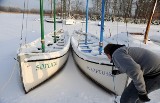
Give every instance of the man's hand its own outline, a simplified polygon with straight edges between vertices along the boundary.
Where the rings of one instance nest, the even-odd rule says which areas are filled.
[[[149,102],[151,100],[149,99],[147,94],[138,94],[139,100],[143,102]]]
[[[116,75],[120,74],[120,71],[118,70],[112,70],[112,75]]]

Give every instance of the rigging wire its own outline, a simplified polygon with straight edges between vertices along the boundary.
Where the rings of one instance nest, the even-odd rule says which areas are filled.
[[[22,22],[21,31],[20,44],[20,48],[22,45],[23,39],[23,35],[24,23],[24,14],[26,13],[23,12]],[[24,10],[25,12],[25,7],[26,5],[25,0],[24,1],[24,5],[23,3]],[[19,52],[22,52],[20,50],[19,48]]]
[[[17,60],[16,63],[15,63],[10,75],[7,81],[4,83],[3,84],[0,89],[0,96],[1,94],[4,90],[5,90],[12,78],[15,72],[17,63]],[[10,0],[8,1],[9,3],[9,9],[11,9],[10,3],[11,4]]]
[[[47,21],[47,18],[51,17],[50,18],[52,17],[52,13],[51,15],[46,11],[48,10],[45,11],[44,9],[44,20],[42,21]],[[50,0],[47,1],[49,2],[45,3],[44,4],[44,8],[47,7],[49,7],[51,2],[50,1]],[[44,27],[46,31],[47,24],[48,23],[44,22]],[[44,32],[45,32],[45,31],[44,30]],[[45,33],[44,34],[45,36]]]
[[[29,0],[27,0],[27,12],[26,25],[26,30],[25,41],[25,45],[27,40],[27,36],[28,32],[27,34],[28,24],[28,8]]]
[[[8,3],[9,5],[9,10],[12,10],[11,9],[11,4],[10,6],[11,2],[10,1],[12,0],[7,1],[10,3]],[[10,12],[11,12],[12,11],[10,11]]]
[[[62,30],[64,26],[63,25],[63,19],[62,22]],[[60,21],[62,19],[61,17]]]
[[[62,26],[61,24],[63,30],[64,25],[63,27],[64,20],[62,15],[64,14],[60,13],[61,14],[57,17],[61,20],[59,21],[62,21]],[[62,12],[62,7],[61,10]],[[62,1],[63,0],[61,0],[61,1]],[[61,5],[62,5],[62,4],[61,3]]]
[[[82,23],[81,30],[82,32],[83,30],[83,22],[80,23]]]
[[[3,85],[0,89],[0,93],[1,93],[4,91],[10,82],[15,72],[17,65],[17,60],[16,63],[15,63],[10,75],[8,79]],[[2,94],[0,94],[0,95],[1,95]]]
[[[116,87],[115,78],[117,78],[113,75],[112,75],[114,88],[113,86],[114,89],[115,94],[116,92]],[[117,41],[118,37],[118,29],[119,31],[118,24],[118,20],[116,20],[117,24],[116,22],[117,26],[117,32],[116,41],[118,45],[118,39]],[[117,96],[118,95],[114,94],[114,101],[112,102],[117,103],[116,98],[117,100]],[[114,62],[112,66],[112,72],[114,69]],[[112,19],[114,19],[113,17]],[[115,15],[114,14],[114,16],[115,16]]]

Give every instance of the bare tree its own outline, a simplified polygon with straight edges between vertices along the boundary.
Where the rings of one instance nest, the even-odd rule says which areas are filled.
[[[93,6],[93,10],[94,8],[95,13],[99,13],[101,8],[101,0],[92,0]]]
[[[109,0],[106,0],[106,7],[105,5],[106,9],[106,15],[110,16],[109,15],[110,13],[109,12],[110,8],[110,4]]]
[[[63,19],[66,19],[66,0],[63,0]]]
[[[71,16],[70,11],[71,13],[71,0],[68,0],[68,16],[70,17]]]
[[[85,6],[82,4],[84,4],[83,1],[78,0],[74,0],[73,3],[74,4],[73,11],[76,13],[82,13],[83,9]]]
[[[112,12],[115,17],[117,14],[117,10],[118,12],[117,7],[118,3],[117,0],[113,0],[113,7]]]

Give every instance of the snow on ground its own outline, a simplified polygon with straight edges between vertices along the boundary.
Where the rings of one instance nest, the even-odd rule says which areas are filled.
[[[24,43],[26,38],[26,42],[30,42],[40,37],[40,24],[38,20],[40,15],[25,15],[25,20],[24,18],[23,24],[24,24],[22,33],[23,35],[23,41],[20,40],[21,36],[22,20],[23,14],[14,14],[0,13],[0,24],[1,22],[0,29],[1,33],[0,34],[0,72],[0,103],[113,103],[114,96],[109,94],[98,86],[85,77],[79,70],[77,66],[76,66],[72,57],[71,52],[68,61],[66,65],[59,74],[58,74],[42,85],[25,95],[23,89],[19,72],[19,68],[18,63],[14,58],[16,58],[16,52],[19,47],[20,42]],[[122,23],[113,22],[106,22],[104,37],[109,37],[110,33],[113,35],[117,34],[117,33],[129,31],[130,32],[145,32],[146,25],[128,24],[126,29],[126,24]],[[85,30],[85,24],[78,21],[75,25],[67,25],[57,24],[57,29],[63,28],[64,30],[68,30],[71,35],[74,30],[78,30],[80,29]],[[98,25],[98,21],[89,23],[88,31],[89,31],[99,37],[100,29]],[[160,89],[148,95],[151,99],[151,103],[160,103],[160,97],[159,99]],[[45,23],[45,34],[46,34],[52,31],[53,25],[52,23]],[[154,33],[155,35],[159,35],[159,26],[151,26],[150,34]],[[26,25],[26,20],[27,22],[27,28]]]

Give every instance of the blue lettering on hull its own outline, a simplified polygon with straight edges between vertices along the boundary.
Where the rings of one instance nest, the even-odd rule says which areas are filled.
[[[36,70],[42,70],[51,68],[57,65],[57,63],[55,62],[51,62],[53,63],[43,64],[36,65]]]
[[[112,75],[111,71],[109,72],[101,70],[87,66],[87,69],[93,73],[100,74],[101,75],[108,76],[112,77]]]

